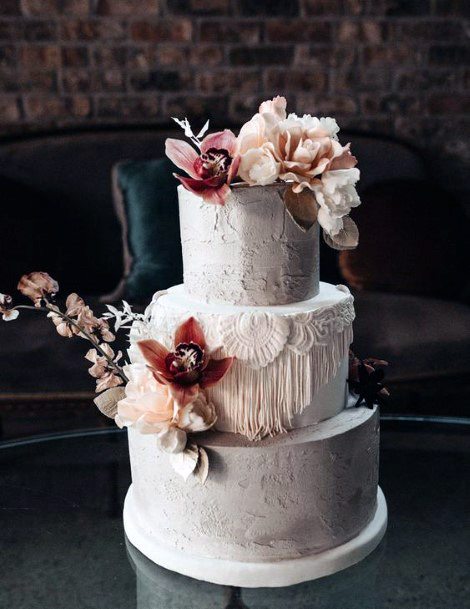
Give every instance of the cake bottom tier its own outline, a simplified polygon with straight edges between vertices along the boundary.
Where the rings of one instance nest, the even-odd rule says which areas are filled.
[[[364,408],[346,410],[333,418],[316,425],[254,443],[236,434],[222,433],[206,434],[197,441],[207,449],[210,461],[210,473],[205,485],[184,481],[172,469],[165,454],[158,450],[154,438],[128,430],[133,483],[125,501],[124,522],[127,537],[141,552],[160,565],[192,577],[220,584],[250,587],[289,585],[329,574],[358,562],[378,544],[386,528],[386,503],[378,487],[378,413]]]

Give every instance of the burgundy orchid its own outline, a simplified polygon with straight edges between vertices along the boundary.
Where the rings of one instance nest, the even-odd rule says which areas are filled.
[[[364,403],[368,408],[372,408],[376,404],[380,406],[384,404],[386,398],[390,395],[388,389],[382,384],[385,376],[384,367],[389,366],[387,361],[375,358],[367,358],[362,360],[357,357],[350,350],[349,363],[349,370],[348,381],[350,388],[358,397],[355,405],[360,406]]]
[[[227,129],[206,136],[201,142],[198,137],[193,135],[187,122],[176,121],[185,126],[185,132],[200,149],[200,154],[187,142],[170,138],[166,140],[166,155],[175,165],[186,172],[190,177],[174,174],[186,189],[201,197],[205,202],[220,205],[224,204],[230,192],[229,184],[237,174],[240,158],[237,154],[237,139],[233,132]]]
[[[206,342],[202,328],[195,318],[191,317],[176,329],[174,341],[174,350],[170,351],[156,340],[142,340],[137,343],[156,380],[163,384],[169,385],[171,394],[182,408],[190,403],[197,395],[200,388],[205,389],[217,383],[229,370],[235,358],[212,359],[206,352]]]

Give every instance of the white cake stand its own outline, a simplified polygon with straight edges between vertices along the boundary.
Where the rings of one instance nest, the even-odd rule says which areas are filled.
[[[217,584],[252,588],[259,587],[278,587],[292,585],[330,575],[358,563],[375,549],[385,534],[387,523],[387,507],[385,498],[379,486],[377,494],[377,506],[373,519],[356,537],[341,545],[323,552],[299,558],[268,562],[246,562],[207,558],[188,554],[160,544],[146,534],[138,527],[131,485],[126,497],[123,516],[126,535],[133,545],[152,561],[165,568],[193,578]]]

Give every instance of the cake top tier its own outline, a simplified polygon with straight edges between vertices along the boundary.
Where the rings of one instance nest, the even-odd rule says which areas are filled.
[[[305,300],[317,295],[319,287],[319,234],[318,225],[314,223],[307,231],[297,224],[284,204],[283,195],[287,187],[283,182],[264,187],[234,187],[225,206],[206,205],[199,197],[179,186],[180,224],[184,271],[184,284],[188,294],[209,303],[224,303],[240,305],[280,305]]]
[[[318,232],[321,225],[327,243],[338,250],[356,247],[358,240],[358,229],[348,214],[360,201],[354,186],[360,175],[347,143],[344,147],[338,140],[338,125],[334,119],[286,114],[286,98],[277,97],[261,104],[258,113],[242,127],[238,136],[228,129],[207,135],[208,124],[195,136],[187,119],[177,120],[194,146],[181,140],[167,139],[166,152],[169,158],[190,177],[176,175],[182,185],[179,193],[185,284],[189,293],[209,302],[230,302],[253,305],[267,305],[294,302],[311,297],[318,292]]]

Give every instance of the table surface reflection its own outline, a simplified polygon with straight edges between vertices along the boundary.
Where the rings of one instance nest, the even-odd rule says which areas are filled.
[[[19,609],[301,609],[470,609],[470,525],[469,520],[470,420],[384,417],[382,424],[382,440],[380,482],[389,506],[389,528],[379,548],[361,563],[332,576],[286,588],[241,589],[214,585],[184,577],[154,565],[125,539],[121,519],[122,504],[130,479],[126,433],[119,430],[79,431],[0,444],[0,607]]]

